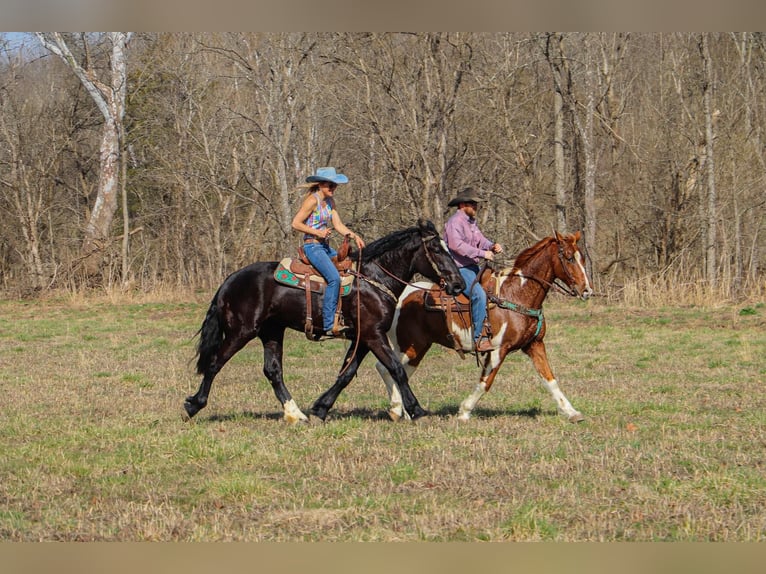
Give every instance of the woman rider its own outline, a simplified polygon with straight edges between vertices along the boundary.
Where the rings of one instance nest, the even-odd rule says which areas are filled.
[[[334,228],[343,236],[350,235],[360,250],[365,244],[361,237],[345,226],[336,207],[334,193],[338,185],[348,183],[347,175],[336,172],[335,167],[319,167],[314,174],[307,177],[305,182],[312,184],[292,222],[292,228],[303,233],[304,252],[309,261],[323,277],[327,283],[322,306],[323,330],[325,335],[333,337],[343,337],[345,329],[334,329],[335,314],[337,309],[340,290],[340,274],[330,259],[338,253],[329,245],[329,238]]]

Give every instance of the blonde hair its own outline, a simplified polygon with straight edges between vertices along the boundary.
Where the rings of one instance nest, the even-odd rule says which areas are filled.
[[[301,202],[311,195],[319,190],[319,184],[315,182],[313,183],[303,183],[296,186],[296,189],[302,193],[300,197]]]

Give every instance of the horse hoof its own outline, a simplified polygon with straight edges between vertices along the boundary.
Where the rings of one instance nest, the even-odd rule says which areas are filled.
[[[409,418],[413,421],[415,421],[428,415],[427,411],[421,408],[416,408]]]
[[[582,422],[586,419],[585,418],[581,413],[577,413],[575,414],[570,416],[568,420],[572,423],[577,423]]]
[[[188,400],[187,399],[184,403],[185,414],[182,416],[185,421],[187,421],[194,417],[200,409],[200,408]]]
[[[465,422],[469,421],[471,417],[471,413],[461,413],[457,416],[457,420],[461,422]]]
[[[309,419],[304,417],[304,418],[293,416],[284,416],[283,419],[287,424],[292,426],[299,425],[309,425]]]
[[[388,409],[387,413],[392,422],[398,422],[402,417],[401,413],[399,413],[393,409]]]

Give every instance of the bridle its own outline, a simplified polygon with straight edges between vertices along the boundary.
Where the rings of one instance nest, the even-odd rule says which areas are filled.
[[[564,261],[565,257],[563,247],[558,238],[554,238],[557,244],[557,253],[559,261],[567,276],[567,283],[563,286],[559,283],[559,279],[555,278],[552,282],[532,276],[525,275],[518,273],[512,275],[522,278],[531,280],[536,282],[546,289],[552,287],[554,287],[562,293],[573,297],[577,297],[576,291],[570,286],[575,280]],[[538,309],[530,308],[524,306],[488,293],[488,300],[492,302],[500,308],[513,311],[533,318],[537,320],[536,330],[532,338],[536,338],[539,334],[542,328],[544,320],[542,307]]]
[[[517,273],[514,275],[522,278],[531,280],[536,282],[547,289],[552,287],[561,293],[573,297],[578,297],[577,293],[571,285],[575,283],[575,279],[569,270],[565,261],[564,250],[562,245],[558,238],[554,237],[557,247],[557,254],[559,262],[567,277],[563,286],[560,279],[557,276],[553,281],[549,281],[532,276]]]
[[[427,242],[439,237],[436,235],[430,235],[426,237],[421,234],[421,239],[426,257],[429,263],[437,276],[439,276],[439,284],[440,288],[444,288],[445,282],[428,248]],[[359,271],[355,271],[354,274],[382,291],[391,297],[395,302],[399,299],[384,285],[373,279],[364,275]],[[406,281],[395,275],[376,261],[373,261],[374,264],[390,277],[401,284],[417,289],[427,291],[427,289]]]

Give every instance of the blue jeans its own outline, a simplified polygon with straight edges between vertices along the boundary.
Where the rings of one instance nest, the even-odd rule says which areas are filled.
[[[324,278],[327,284],[324,296],[322,309],[323,329],[325,332],[331,330],[334,324],[334,319],[337,308],[340,289],[340,274],[331,260],[331,257],[336,256],[337,252],[330,247],[328,243],[313,243],[309,242],[304,244],[304,252],[307,258],[311,263]]]
[[[474,342],[478,341],[487,312],[487,298],[486,293],[479,283],[475,282],[479,269],[478,265],[463,267],[459,268],[460,273],[466,283],[466,289],[462,292],[470,298],[471,306],[471,310],[473,334]]]

